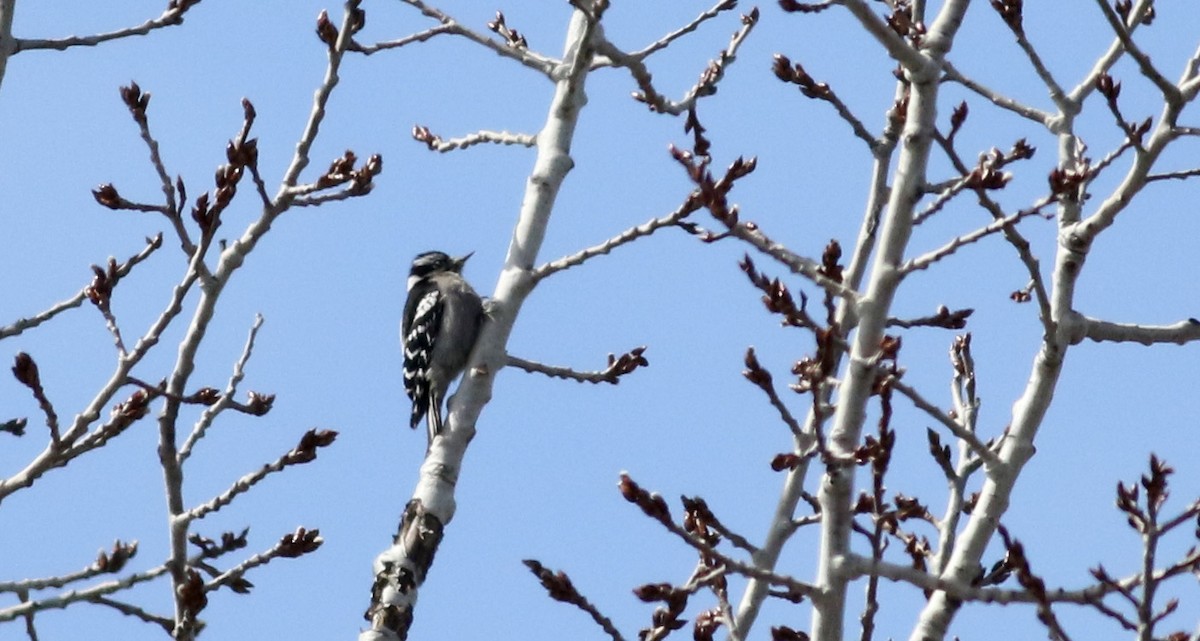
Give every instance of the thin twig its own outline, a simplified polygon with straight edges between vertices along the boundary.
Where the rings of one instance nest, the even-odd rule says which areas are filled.
[[[10,621],[34,612],[52,609],[63,609],[76,602],[85,601],[131,588],[135,585],[152,580],[167,573],[167,566],[163,564],[152,569],[100,584],[84,589],[68,591],[51,597],[26,602],[0,610],[0,622]]]
[[[1195,177],[1200,176],[1200,168],[1192,168],[1194,169],[1183,170],[1171,172],[1167,172],[1147,175],[1145,181],[1147,183],[1156,181],[1169,180],[1184,180]]]
[[[1072,90],[1069,97],[1073,104],[1082,105],[1084,100],[1096,89],[1096,80],[1102,75],[1109,72],[1126,52],[1120,37],[1115,37],[1109,47],[1096,61],[1092,68],[1079,84]],[[1131,35],[1137,28],[1146,14],[1153,7],[1153,0],[1138,0],[1130,12],[1130,21],[1127,26],[1127,32]]]
[[[1057,201],[1054,196],[1046,196],[1032,206],[1005,217],[998,219],[983,227],[955,238],[941,247],[909,260],[900,267],[900,271],[905,274],[925,269],[944,258],[954,253],[963,246],[977,242],[990,235],[1004,230],[1011,227],[1024,218],[1035,215],[1043,216],[1042,209]]]
[[[447,140],[432,134],[427,128],[418,126],[413,128],[413,137],[419,141],[425,143],[430,150],[444,153],[455,150],[468,148],[479,144],[514,145],[525,147],[533,147],[536,143],[536,135],[530,134],[513,133],[506,131],[492,131],[484,130],[464,136]]]
[[[371,55],[380,51],[399,48],[411,44],[426,41],[438,35],[448,33],[454,33],[454,25],[441,24],[420,32],[394,40],[380,42],[370,45],[362,45],[353,40],[347,50],[367,55]]]
[[[943,71],[946,79],[957,83],[979,95],[995,105],[1029,120],[1047,126],[1054,120],[1052,115],[1036,108],[1019,102],[1003,94],[983,85],[964,75],[947,60],[943,64]]]
[[[238,496],[247,492],[254,486],[271,474],[279,472],[289,467],[310,462],[316,458],[317,449],[331,444],[336,436],[336,432],[311,429],[303,436],[297,446],[270,463],[263,465],[260,469],[245,475],[233,483],[226,491],[202,504],[178,514],[172,519],[176,523],[189,523],[213,513],[230,504]]]
[[[113,31],[87,36],[73,36],[56,39],[17,39],[15,52],[42,49],[63,50],[73,47],[82,46],[95,46],[103,42],[134,36],[145,35],[157,29],[183,24],[183,15],[197,3],[184,3],[181,7],[169,8],[157,18],[151,19],[139,25]]]
[[[728,571],[748,577],[758,579],[770,584],[783,587],[798,595],[811,596],[818,592],[816,587],[788,576],[765,570],[752,563],[745,563],[732,558],[721,552],[672,521],[668,513],[658,512],[643,505],[643,499],[661,503],[662,498],[637,487],[637,491],[644,494],[641,499],[631,499],[626,493],[626,499],[639,505],[646,515],[657,522],[692,548],[725,566]],[[627,474],[622,473],[621,491],[625,493],[626,483],[634,484]]]
[[[662,228],[676,225],[700,207],[689,199],[671,213],[659,218],[652,219],[640,225],[630,228],[599,244],[576,253],[547,263],[536,268],[532,274],[534,281],[539,281],[557,272],[581,265],[586,261],[597,256],[609,254],[615,248],[651,234]]]
[[[892,581],[906,583],[925,590],[943,591],[957,599],[970,602],[1003,604],[1014,603],[1038,603],[1040,599],[1029,591],[989,587],[976,587],[948,580],[908,566],[853,555],[849,558],[842,558],[837,566],[840,572],[851,578],[859,576],[876,575]],[[1116,586],[1096,585],[1083,589],[1069,590],[1061,588],[1047,590],[1044,596],[1047,603],[1071,603],[1088,605],[1097,602],[1106,595],[1118,591]],[[1141,584],[1141,575],[1135,575],[1114,583],[1118,586],[1127,589]]]
[[[93,603],[109,607],[125,615],[139,619],[144,622],[156,625],[162,628],[169,634],[174,626],[174,621],[168,617],[153,614],[138,606],[103,596],[97,596],[88,600]]]
[[[1177,105],[1181,102],[1183,97],[1181,92],[1177,86],[1168,80],[1159,72],[1150,59],[1133,40],[1131,34],[1107,0],[1095,0],[1098,6],[1125,50],[1137,63],[1142,73],[1160,90],[1168,104]]]
[[[1033,253],[1031,244],[1014,226],[1007,226],[1002,230],[1007,241],[1017,250],[1019,258],[1029,274],[1032,288],[1039,308],[1039,317],[1048,336],[1052,334],[1055,330],[1051,323],[1051,308],[1049,296],[1040,269],[1039,261]],[[961,158],[951,142],[941,135],[936,135],[937,141],[957,171],[966,176],[970,171]],[[996,220],[1004,218],[1004,212],[998,203],[987,194],[986,190],[978,187],[975,191],[979,204]]]
[[[87,299],[87,286],[71,297],[56,304],[46,310],[28,318],[22,318],[7,326],[0,327],[0,340],[16,335],[45,323],[64,311],[78,307]],[[139,252],[128,259],[117,268],[116,273],[118,277],[125,277],[132,268],[143,261],[162,245],[162,236],[161,232],[153,238],[146,238],[147,245]]]
[[[759,14],[756,9],[742,17],[742,26],[732,37],[728,46],[720,52],[716,60],[710,62],[695,85],[691,87],[679,101],[672,101],[657,91],[653,85],[651,74],[645,65],[643,59],[622,51],[609,41],[603,40],[596,45],[597,53],[608,58],[611,65],[628,69],[641,91],[633,95],[635,99],[646,104],[655,112],[679,115],[693,109],[700,98],[714,94],[717,86],[724,76],[725,69],[737,59],[737,52],[757,23]]]
[[[1003,462],[989,446],[980,440],[974,432],[948,416],[945,412],[924,398],[920,393],[897,378],[891,376],[890,384],[899,392],[911,400],[916,407],[948,429],[953,435],[967,444],[989,467],[1000,468],[1004,466]]]
[[[325,203],[347,200],[356,197],[363,196],[369,193],[373,187],[373,183],[367,183],[362,186],[356,184],[352,184],[336,192],[296,197],[289,204],[294,207],[301,207],[318,206]]]
[[[194,426],[191,432],[178,452],[177,457],[181,466],[190,455],[196,443],[202,438],[217,416],[229,405],[237,391],[238,386],[244,377],[244,369],[251,355],[258,331],[263,322],[262,314],[256,314],[245,345],[241,355],[235,363],[232,374],[223,393],[218,401],[204,410]]]
[[[506,365],[515,367],[530,373],[539,373],[550,377],[596,384],[600,383],[619,384],[621,376],[629,373],[638,368],[647,364],[642,354],[646,347],[639,347],[617,358],[610,354],[608,367],[604,370],[597,371],[583,372],[564,367],[552,366],[520,358],[512,355],[508,355]]]
[[[401,0],[405,3],[417,9],[424,15],[438,21],[447,33],[464,37],[491,50],[501,56],[512,59],[531,69],[535,70],[549,78],[553,78],[554,70],[561,62],[523,48],[512,47],[492,39],[462,25],[458,21],[436,8],[429,6],[420,0]]]
[[[686,25],[664,36],[640,50],[627,54],[637,59],[644,59],[658,51],[664,49],[673,42],[694,31],[706,21],[716,17],[722,12],[735,8],[738,0],[721,0],[710,8],[700,14]],[[593,69],[612,63],[601,60],[593,63]]]
[[[558,601],[572,605],[584,612],[614,641],[624,641],[624,638],[611,620],[606,616],[579,591],[568,576],[562,571],[555,573],[544,567],[539,561],[526,558],[523,562],[539,580],[551,598]]]

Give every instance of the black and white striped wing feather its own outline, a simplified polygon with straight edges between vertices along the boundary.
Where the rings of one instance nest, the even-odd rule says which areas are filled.
[[[431,358],[441,324],[443,312],[443,298],[435,286],[425,285],[423,293],[415,292],[409,297],[405,311],[403,333],[404,371],[404,384],[408,397],[413,400],[410,427],[415,428],[430,409],[432,391],[429,376]]]

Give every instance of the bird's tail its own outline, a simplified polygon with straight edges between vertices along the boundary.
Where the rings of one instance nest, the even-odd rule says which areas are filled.
[[[441,413],[441,400],[440,396],[431,390],[429,407],[427,413],[427,422],[429,443],[432,444],[435,437],[441,433],[443,424]]]

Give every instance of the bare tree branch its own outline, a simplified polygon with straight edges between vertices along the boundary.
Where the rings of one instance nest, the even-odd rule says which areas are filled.
[[[402,0],[407,4],[417,9],[424,15],[441,23],[441,29],[446,33],[460,36],[485,47],[501,56],[515,60],[525,66],[553,79],[552,73],[559,62],[523,48],[512,47],[494,40],[462,25],[458,21],[436,8],[428,5],[420,0]],[[409,38],[415,38],[429,32],[427,31]]]
[[[1053,121],[1053,116],[1046,112],[1019,102],[1007,96],[985,86],[962,73],[949,62],[946,62],[943,69],[946,78],[963,86],[979,95],[998,107],[1009,111],[1034,122],[1047,126]]]
[[[438,35],[450,33],[454,33],[456,25],[452,24],[441,24],[420,32],[394,40],[380,42],[370,45],[361,45],[356,41],[352,41],[348,50],[366,55],[370,55],[385,50],[399,48],[413,43],[424,42]]]
[[[1112,322],[1083,316],[1083,329],[1085,337],[1096,342],[1135,342],[1147,346],[1156,344],[1169,343],[1183,345],[1200,339],[1200,320],[1190,318],[1171,325],[1158,326]]]
[[[68,48],[80,46],[95,46],[103,42],[134,36],[144,35],[159,29],[182,24],[185,13],[201,0],[172,0],[165,11],[159,17],[148,20],[140,25],[89,36],[74,36],[56,39],[20,39],[16,41],[15,52],[43,49],[64,50]]]
[[[512,133],[507,131],[482,131],[462,137],[446,140],[434,134],[426,127],[417,125],[413,129],[412,135],[414,139],[427,145],[430,150],[444,153],[455,150],[468,148],[479,144],[516,145],[526,147],[533,147],[536,143],[536,136],[529,134]]]
[[[245,346],[241,355],[235,363],[232,374],[225,389],[216,403],[207,407],[201,414],[189,435],[177,453],[178,460],[181,465],[189,458],[196,443],[203,437],[217,416],[229,406],[236,393],[238,386],[244,377],[244,369],[250,358],[258,332],[263,322],[262,314],[256,314],[255,319],[251,327]]]
[[[540,562],[530,559],[522,561],[539,580],[551,598],[555,600],[573,605],[589,615],[595,623],[603,629],[613,641],[624,641],[624,638],[614,625],[610,619],[602,614],[597,607],[593,604],[576,589],[568,576],[562,571],[555,573],[544,567]]]
[[[607,64],[628,69],[641,91],[633,94],[634,99],[647,104],[652,111],[679,115],[693,109],[699,99],[714,94],[717,86],[723,78],[726,67],[736,61],[738,50],[758,22],[759,12],[755,9],[742,16],[742,26],[732,37],[728,46],[720,52],[716,60],[710,62],[695,85],[678,101],[673,101],[665,97],[655,89],[650,72],[644,63],[644,57],[623,52],[610,42],[606,40],[596,43],[597,53],[607,57]]]
[[[995,233],[1004,231],[1023,219],[1035,215],[1045,217],[1041,210],[1055,202],[1055,197],[1049,196],[1040,200],[1032,206],[1009,215],[974,231],[957,237],[941,247],[909,260],[900,267],[900,272],[906,274],[916,271],[926,269],[965,246],[979,241]]]
[[[25,331],[36,327],[52,319],[64,311],[78,307],[88,298],[88,287],[84,287],[72,297],[56,304],[46,310],[28,318],[19,319],[9,325],[0,327],[0,340],[20,334]],[[122,278],[130,272],[132,268],[143,261],[162,245],[162,234],[158,233],[154,238],[146,238],[146,247],[128,259],[117,268],[116,273],[118,277]]]
[[[168,617],[153,614],[138,606],[104,596],[97,596],[89,599],[90,602],[108,607],[121,613],[162,628],[169,634],[173,628],[173,621]]]
[[[251,473],[247,474],[235,482],[223,493],[198,506],[174,516],[174,521],[186,523],[202,518],[227,506],[238,496],[247,492],[255,485],[270,475],[281,471],[290,466],[307,463],[316,459],[318,449],[332,444],[338,433],[328,430],[318,430],[314,428],[305,433],[297,446],[274,461]]]
[[[648,366],[648,362],[642,355],[646,348],[642,346],[634,349],[629,352],[617,357],[612,354],[608,355],[608,366],[603,370],[587,372],[580,372],[569,368],[552,366],[520,358],[509,354],[506,365],[518,368],[530,373],[538,373],[554,378],[558,378],[596,384],[601,383],[618,384],[622,376],[630,373],[640,367]]]
[[[597,245],[537,267],[533,272],[534,281],[539,281],[555,273],[578,266],[592,258],[610,253],[613,249],[638,239],[652,234],[662,228],[674,226],[698,209],[697,204],[687,201],[670,214],[630,228],[611,238]]]
[[[1137,63],[1142,73],[1159,89],[1167,103],[1173,105],[1180,103],[1183,97],[1178,87],[1163,76],[1152,63],[1150,59],[1133,40],[1130,31],[1106,0],[1096,0],[1097,5],[1116,35],[1124,49]]]
[[[974,432],[949,416],[941,409],[927,400],[914,389],[893,376],[890,380],[890,384],[899,392],[911,400],[916,407],[943,426],[956,437],[968,445],[972,451],[990,467],[999,469],[1005,465],[997,456],[991,447],[981,441]]]
[[[642,60],[659,51],[664,49],[672,43],[697,29],[705,22],[716,17],[721,13],[735,8],[738,0],[721,0],[710,8],[700,14],[686,25],[662,37],[640,50],[627,54],[635,59]],[[593,64],[593,69],[613,63],[609,61],[599,57]]]

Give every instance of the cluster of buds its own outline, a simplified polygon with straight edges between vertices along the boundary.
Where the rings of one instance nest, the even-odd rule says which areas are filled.
[[[620,377],[631,373],[640,367],[645,367],[649,365],[648,360],[643,356],[646,346],[640,346],[619,356],[610,353],[607,357],[607,368],[601,373],[605,381],[614,384],[619,383]]]
[[[275,398],[275,394],[266,394],[253,391],[249,391],[247,394],[248,399],[246,404],[238,408],[242,411],[253,416],[264,416],[272,409]]]
[[[18,382],[36,392],[40,391],[42,388],[39,369],[33,358],[25,352],[21,352],[16,355],[13,366],[11,370]]]
[[[144,390],[138,389],[127,400],[114,406],[111,412],[111,422],[118,430],[123,429],[145,416],[149,411],[150,396]]]
[[[652,630],[657,630],[668,633],[680,629],[685,625],[686,621],[680,618],[686,609],[689,593],[668,583],[643,584],[633,590],[635,596],[640,600],[646,603],[663,603],[653,612],[650,630],[642,630],[644,636]]]
[[[1140,483],[1146,492],[1146,508],[1139,506],[1139,486],[1132,484],[1117,483],[1117,508],[1126,514],[1129,526],[1144,535],[1150,532],[1156,515],[1168,496],[1168,478],[1175,470],[1154,455],[1150,457],[1150,473],[1141,477]]]
[[[325,189],[335,186],[350,183],[350,193],[357,195],[369,192],[373,186],[373,178],[382,172],[382,157],[377,154],[371,155],[364,164],[356,169],[355,165],[358,161],[356,154],[348,149],[343,155],[333,161],[327,171],[316,182],[316,189]]]
[[[199,549],[204,558],[216,558],[226,553],[244,548],[248,545],[247,537],[249,529],[245,528],[238,535],[228,531],[223,532],[219,543],[210,538],[192,532],[188,537],[188,541]]]
[[[424,143],[431,151],[436,150],[442,141],[441,137],[433,133],[427,126],[415,125],[412,130],[411,134],[415,141]]]
[[[93,280],[84,290],[88,300],[103,311],[108,311],[113,289],[120,277],[117,264],[115,258],[110,258],[105,269],[95,265],[90,266],[94,273]]]
[[[487,23],[488,29],[504,38],[507,45],[515,49],[528,49],[528,44],[523,34],[507,26],[504,15],[501,11],[497,11],[495,19]]]
[[[1114,7],[1116,11],[1126,25],[1131,27],[1130,22],[1133,4],[1131,0],[1116,0]],[[1142,25],[1150,26],[1156,16],[1154,7],[1152,2],[1146,2],[1147,8],[1140,21]]]
[[[271,551],[270,555],[285,558],[295,558],[315,551],[325,542],[320,535],[319,529],[310,530],[299,526],[294,532],[284,535]]]
[[[1085,166],[1079,169],[1058,167],[1052,170],[1049,175],[1048,180],[1051,193],[1061,200],[1068,202],[1080,202],[1082,198],[1082,189],[1090,174],[1089,169]]]
[[[283,463],[287,465],[308,463],[316,458],[318,449],[332,444],[338,435],[337,431],[329,430],[319,430],[314,428],[307,431],[302,437],[298,445],[283,456]]]
[[[208,604],[207,593],[203,579],[196,569],[189,567],[186,571],[184,580],[176,586],[176,602],[183,611],[185,622],[193,626],[197,625],[197,618],[199,614]]]
[[[332,51],[336,47],[339,35],[339,29],[333,25],[326,10],[322,10],[317,19],[316,32],[319,39]],[[348,21],[349,33],[352,36],[358,33],[365,26],[366,12],[354,3],[350,8],[351,14]]]
[[[717,181],[708,167],[709,163],[706,158],[699,158],[692,152],[681,150],[672,145],[669,150],[673,158],[686,168],[689,177],[697,188],[689,198],[690,204],[697,204],[708,209],[712,216],[730,228],[736,227],[740,223],[737,205],[731,205],[728,201],[728,195],[736,181],[755,171],[757,162],[755,158],[747,160],[739,156],[727,169],[725,175]]]
[[[143,92],[140,87],[136,82],[131,82],[129,86],[124,86],[120,88],[120,93],[122,100],[126,105],[134,119],[139,125],[144,126],[147,124],[146,112],[151,95],[149,92]]]
[[[827,100],[832,96],[832,91],[828,84],[815,81],[807,72],[800,63],[793,64],[790,59],[782,54],[774,54],[773,70],[777,78],[785,82],[798,85],[801,93],[809,98]]]
[[[122,570],[128,561],[136,555],[138,547],[137,540],[127,544],[117,539],[110,551],[101,550],[92,566],[95,571],[103,573],[116,573]]]
[[[1122,115],[1118,105],[1118,98],[1121,92],[1121,83],[1114,80],[1108,73],[1102,73],[1097,78],[1095,84],[1097,90],[1105,99],[1110,111],[1114,114],[1120,127],[1126,134],[1131,142],[1136,146],[1140,147],[1145,134],[1149,132],[1153,122],[1153,117],[1148,117],[1139,123],[1127,122]]]
[[[991,4],[1011,30],[1018,35],[1023,34],[1023,0],[991,0]]]
[[[787,326],[800,327],[815,327],[815,323],[806,311],[807,297],[804,293],[800,291],[800,300],[798,305],[787,286],[778,278],[771,279],[758,271],[749,254],[745,254],[739,265],[755,287],[763,292],[762,301],[768,311],[783,316],[783,324]]]
[[[888,26],[898,35],[903,38],[907,38],[913,46],[920,46],[923,38],[926,33],[926,27],[923,22],[914,19],[912,5],[906,0],[898,0],[894,5],[893,11],[886,19]]]
[[[577,603],[583,598],[573,584],[570,578],[562,571],[554,572],[544,567],[538,560],[527,559],[522,561],[539,580],[542,586],[546,589],[549,596],[554,600],[567,603]]]
[[[111,183],[106,183],[100,185],[92,191],[94,199],[101,205],[113,210],[121,209],[125,202],[119,194],[116,188]]]

